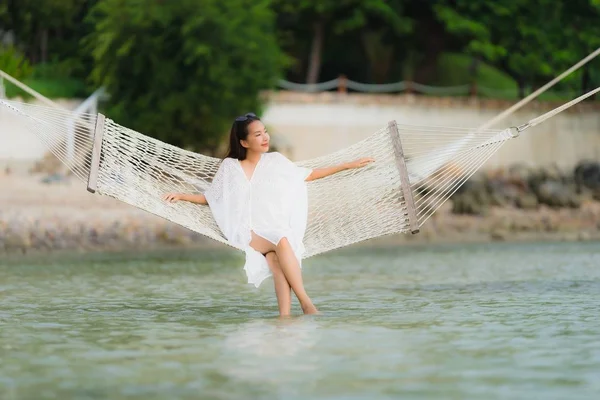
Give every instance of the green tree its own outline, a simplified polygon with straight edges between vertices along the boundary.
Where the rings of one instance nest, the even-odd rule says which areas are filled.
[[[266,0],[253,1],[243,0],[181,0],[172,2],[123,0],[101,0],[89,16],[96,29],[86,41],[86,46],[91,49],[95,62],[92,78],[97,84],[105,86],[111,98],[110,116],[120,123],[144,133],[175,145],[209,152],[215,151],[235,116],[248,111],[260,112],[262,105],[259,95],[262,90],[272,87],[279,77],[286,59],[277,44],[274,31],[274,16]]]
[[[370,81],[377,83],[388,83],[395,66],[405,60],[402,50],[406,48],[406,44],[409,34],[413,33],[415,22],[412,17],[407,14],[406,0],[384,0],[373,2],[363,2],[362,7],[358,7],[354,12],[354,18],[348,20],[350,28],[359,31],[360,39],[367,62]]]
[[[560,28],[559,32],[553,32],[548,35],[548,40],[552,40],[562,50],[557,53],[557,60],[562,70],[583,58],[600,46],[600,4],[599,0],[573,0],[568,3],[557,3],[557,14],[560,19]],[[577,89],[582,92],[586,92],[600,85],[598,78],[594,75],[594,71],[600,71],[600,56],[589,62],[576,74],[568,82],[571,88]]]
[[[47,75],[51,78],[63,77],[76,78],[83,80],[89,72],[90,66],[85,62],[86,54],[81,52],[79,40],[86,34],[87,25],[80,23],[90,8],[98,0],[4,0],[0,5],[0,33],[11,33],[17,48],[26,55],[31,64],[50,64],[36,70],[37,75]]]
[[[28,61],[18,50],[11,46],[9,47],[0,47],[0,70],[1,70],[18,79],[23,79],[28,77],[31,73],[31,67]]]
[[[412,21],[402,14],[404,0],[301,0],[297,1],[275,0],[273,4],[279,15],[279,24],[280,34],[283,38],[283,45],[294,57],[306,72],[306,83],[318,83],[324,55],[325,43],[329,35],[340,36],[349,34],[359,30],[363,30],[362,41],[372,66],[376,57],[381,54],[387,57],[389,65],[391,52],[388,45],[379,46],[384,35],[390,31],[401,34],[411,31]],[[339,48],[334,51],[344,52],[348,49]]]
[[[12,31],[19,46],[23,48],[32,63],[47,62],[49,53],[54,39],[58,42],[69,39],[66,37],[78,23],[78,19],[82,16],[80,12],[85,4],[85,1],[77,0],[46,0],[42,1],[32,0],[6,0],[0,8],[0,23],[4,31]]]
[[[525,87],[541,85],[570,65],[582,58],[599,44],[600,26],[597,22],[600,16],[593,4],[596,0],[509,0],[501,2],[475,2],[467,0],[439,0],[434,9],[437,16],[445,25],[446,31],[461,38],[462,48],[475,57],[485,59],[501,67],[517,81],[520,89],[520,95],[525,96]]]

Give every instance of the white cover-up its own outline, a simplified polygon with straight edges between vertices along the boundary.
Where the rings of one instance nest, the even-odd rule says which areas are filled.
[[[276,245],[285,237],[289,241],[300,265],[305,250],[303,239],[306,227],[308,207],[306,179],[313,170],[297,166],[279,152],[263,153],[250,179],[246,175],[238,159],[224,158],[210,186],[204,194],[210,207],[214,218],[227,240],[235,246],[244,250],[246,258],[244,268],[249,282],[258,288],[262,281],[272,275],[265,256],[251,247],[251,231]]]

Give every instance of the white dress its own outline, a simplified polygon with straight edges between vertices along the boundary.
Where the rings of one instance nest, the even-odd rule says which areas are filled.
[[[308,202],[305,180],[313,170],[298,166],[278,152],[262,153],[250,180],[246,175],[238,159],[224,158],[210,186],[204,194],[210,207],[214,218],[227,240],[236,247],[244,250],[246,258],[244,268],[249,282],[258,288],[262,281],[272,275],[265,256],[251,247],[251,231],[276,245],[286,236],[291,245],[300,265],[305,250],[303,240],[307,222]]]

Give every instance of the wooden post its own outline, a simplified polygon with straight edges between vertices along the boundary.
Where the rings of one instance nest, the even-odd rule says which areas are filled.
[[[405,90],[407,94],[413,94],[414,92],[414,88],[411,80],[407,81],[406,80]]]
[[[345,94],[347,93],[347,77],[344,75],[340,75],[338,79],[338,93]]]
[[[394,120],[388,123],[389,131],[394,148],[396,159],[396,163],[399,173],[401,184],[401,188],[408,215],[410,231],[413,234],[419,233],[420,229],[419,228],[415,205],[405,160],[401,140],[396,121]]]
[[[470,86],[469,93],[471,97],[477,97],[478,93],[477,81],[475,79],[471,84]]]
[[[92,150],[92,156],[90,168],[90,173],[89,173],[87,190],[92,193],[95,193],[97,189],[98,173],[100,162],[100,160],[105,121],[105,116],[101,113],[97,114],[97,119],[94,134],[94,140]]]

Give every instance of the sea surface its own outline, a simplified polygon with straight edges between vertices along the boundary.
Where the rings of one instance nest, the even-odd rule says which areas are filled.
[[[353,399],[600,399],[600,243],[508,243],[465,245],[427,245],[392,247],[354,246],[303,260],[305,287],[322,314],[303,317],[294,297],[293,318],[279,319],[271,278],[258,289],[245,283],[242,254],[234,250],[154,251],[148,253],[6,257],[0,260],[0,400],[27,399]]]

